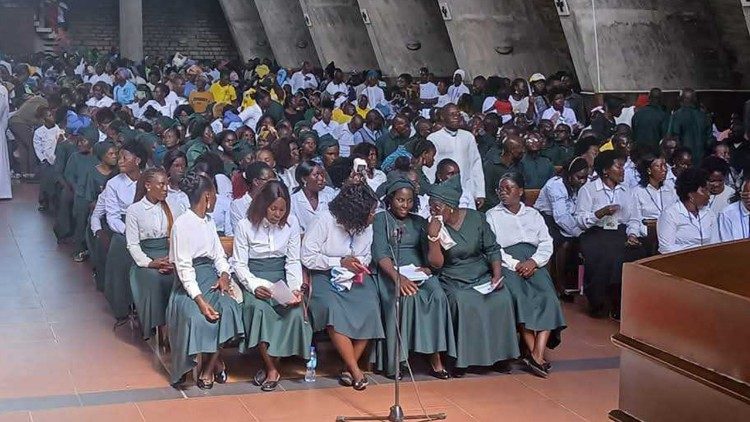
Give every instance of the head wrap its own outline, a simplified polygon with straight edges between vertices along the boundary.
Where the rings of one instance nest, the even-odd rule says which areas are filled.
[[[94,153],[97,158],[101,161],[108,150],[114,146],[113,142],[107,141],[103,141],[105,142],[99,142],[94,145],[93,150]]]
[[[458,69],[454,72],[453,76],[460,75],[463,81],[465,78],[465,71],[461,69]]]
[[[81,129],[80,134],[91,143],[92,146],[99,141],[99,130],[95,125],[91,125]]]
[[[137,139],[138,133],[138,131],[131,129],[127,126],[120,132],[123,136],[123,143]]]
[[[460,198],[462,194],[462,189],[460,183],[460,176],[456,175],[438,184],[432,185],[429,192],[429,196],[454,208],[458,208],[460,203]]]
[[[404,177],[404,175],[400,172],[392,172],[388,174],[386,181],[379,186],[376,191],[377,198],[382,198],[400,189],[405,188],[415,190],[415,187],[413,183]]]
[[[256,66],[255,71],[259,78],[263,78],[270,73],[270,69],[267,65],[263,64],[259,64],[261,65]]]
[[[529,82],[532,83],[539,81],[546,81],[546,79],[544,75],[540,73],[535,73],[529,78]]]
[[[254,151],[253,147],[244,141],[236,143],[232,151],[233,160],[238,163],[243,160],[246,155]]]
[[[381,165],[381,170],[387,174],[392,171],[396,161],[398,158],[403,156],[407,157],[411,160],[413,156],[406,148],[404,145],[399,145],[395,151],[386,157],[383,161]]]
[[[334,137],[329,134],[325,134],[318,139],[317,144],[317,151],[316,151],[318,155],[323,155],[327,149],[335,146],[339,146],[338,141]]]
[[[154,146],[160,143],[160,138],[153,133],[149,132],[142,132],[136,135],[136,139],[149,149],[149,150],[154,148]]]
[[[369,78],[378,78],[378,72],[375,70],[368,70],[366,74],[366,77]]]
[[[301,120],[295,124],[293,130],[296,135],[300,139],[304,132],[306,132],[310,131],[309,129],[304,131],[303,132],[303,127],[311,128],[312,126],[311,122],[307,120]],[[316,135],[316,139],[317,141],[317,137]]]
[[[283,86],[284,83],[287,77],[287,72],[285,69],[281,68],[282,69],[279,69],[276,75],[276,78],[278,85]]]
[[[157,122],[161,125],[163,129],[168,129],[173,127],[177,125],[177,120],[166,116],[162,116],[157,119]]]

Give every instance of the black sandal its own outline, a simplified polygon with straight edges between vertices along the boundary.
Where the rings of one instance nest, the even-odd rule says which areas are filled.
[[[265,392],[271,392],[275,390],[276,389],[281,378],[279,374],[279,376],[277,379],[273,381],[267,380],[261,384],[261,390]]]
[[[446,380],[450,378],[450,373],[445,369],[438,371],[431,369],[428,374],[433,377],[438,379],[445,380]]]
[[[339,384],[343,385],[341,386],[349,387],[353,386],[354,380],[353,381],[353,376],[347,371],[346,370],[342,370],[339,375],[338,378]]]
[[[215,382],[220,384],[224,384],[228,381],[228,377],[226,369],[226,365],[224,365],[224,368],[220,371],[214,374],[214,380]]]
[[[539,377],[543,378],[547,378],[549,375],[547,371],[542,364],[535,361],[533,357],[529,357],[524,359],[524,363],[526,364],[528,370],[533,374]]]
[[[369,381],[366,375],[364,375],[362,379],[355,381],[352,385],[353,389],[357,391],[361,391],[365,390],[369,383]]]
[[[256,374],[253,379],[253,383],[257,386],[259,386],[259,387],[263,385],[267,378],[267,374],[265,370],[261,369],[256,373]]]
[[[205,381],[204,380],[199,378],[196,382],[197,387],[202,390],[209,390],[213,388],[214,382],[213,381],[209,382]]]

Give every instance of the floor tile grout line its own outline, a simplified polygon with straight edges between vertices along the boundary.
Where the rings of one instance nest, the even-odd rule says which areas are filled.
[[[525,383],[522,379],[513,377],[514,379],[525,387],[531,390],[540,395],[546,399],[552,402],[585,421],[589,420],[587,419],[573,410],[564,405],[561,401],[550,396],[542,391],[537,389],[532,386]]]
[[[472,419],[477,419],[472,414],[455,402],[448,397],[443,395],[442,398],[446,401],[452,405],[457,408],[465,414]]]
[[[260,422],[260,419],[254,415],[254,414],[250,409],[240,398],[240,396],[236,396],[236,398],[239,402],[240,404],[245,410],[256,422]]]

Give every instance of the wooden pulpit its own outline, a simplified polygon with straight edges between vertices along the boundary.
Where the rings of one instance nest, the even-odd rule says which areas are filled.
[[[648,421],[652,422],[701,421],[717,422],[750,421],[750,252],[750,241],[737,241],[653,257],[625,265],[623,272],[622,317],[620,332],[611,339],[621,350],[619,408],[609,413],[610,419],[617,421]]]

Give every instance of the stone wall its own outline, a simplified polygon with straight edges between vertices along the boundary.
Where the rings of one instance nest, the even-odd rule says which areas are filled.
[[[119,45],[119,9],[117,0],[65,0],[69,7],[69,12],[67,17],[69,24],[69,35],[73,47],[82,47],[88,49],[96,48],[100,50],[108,50]]]

